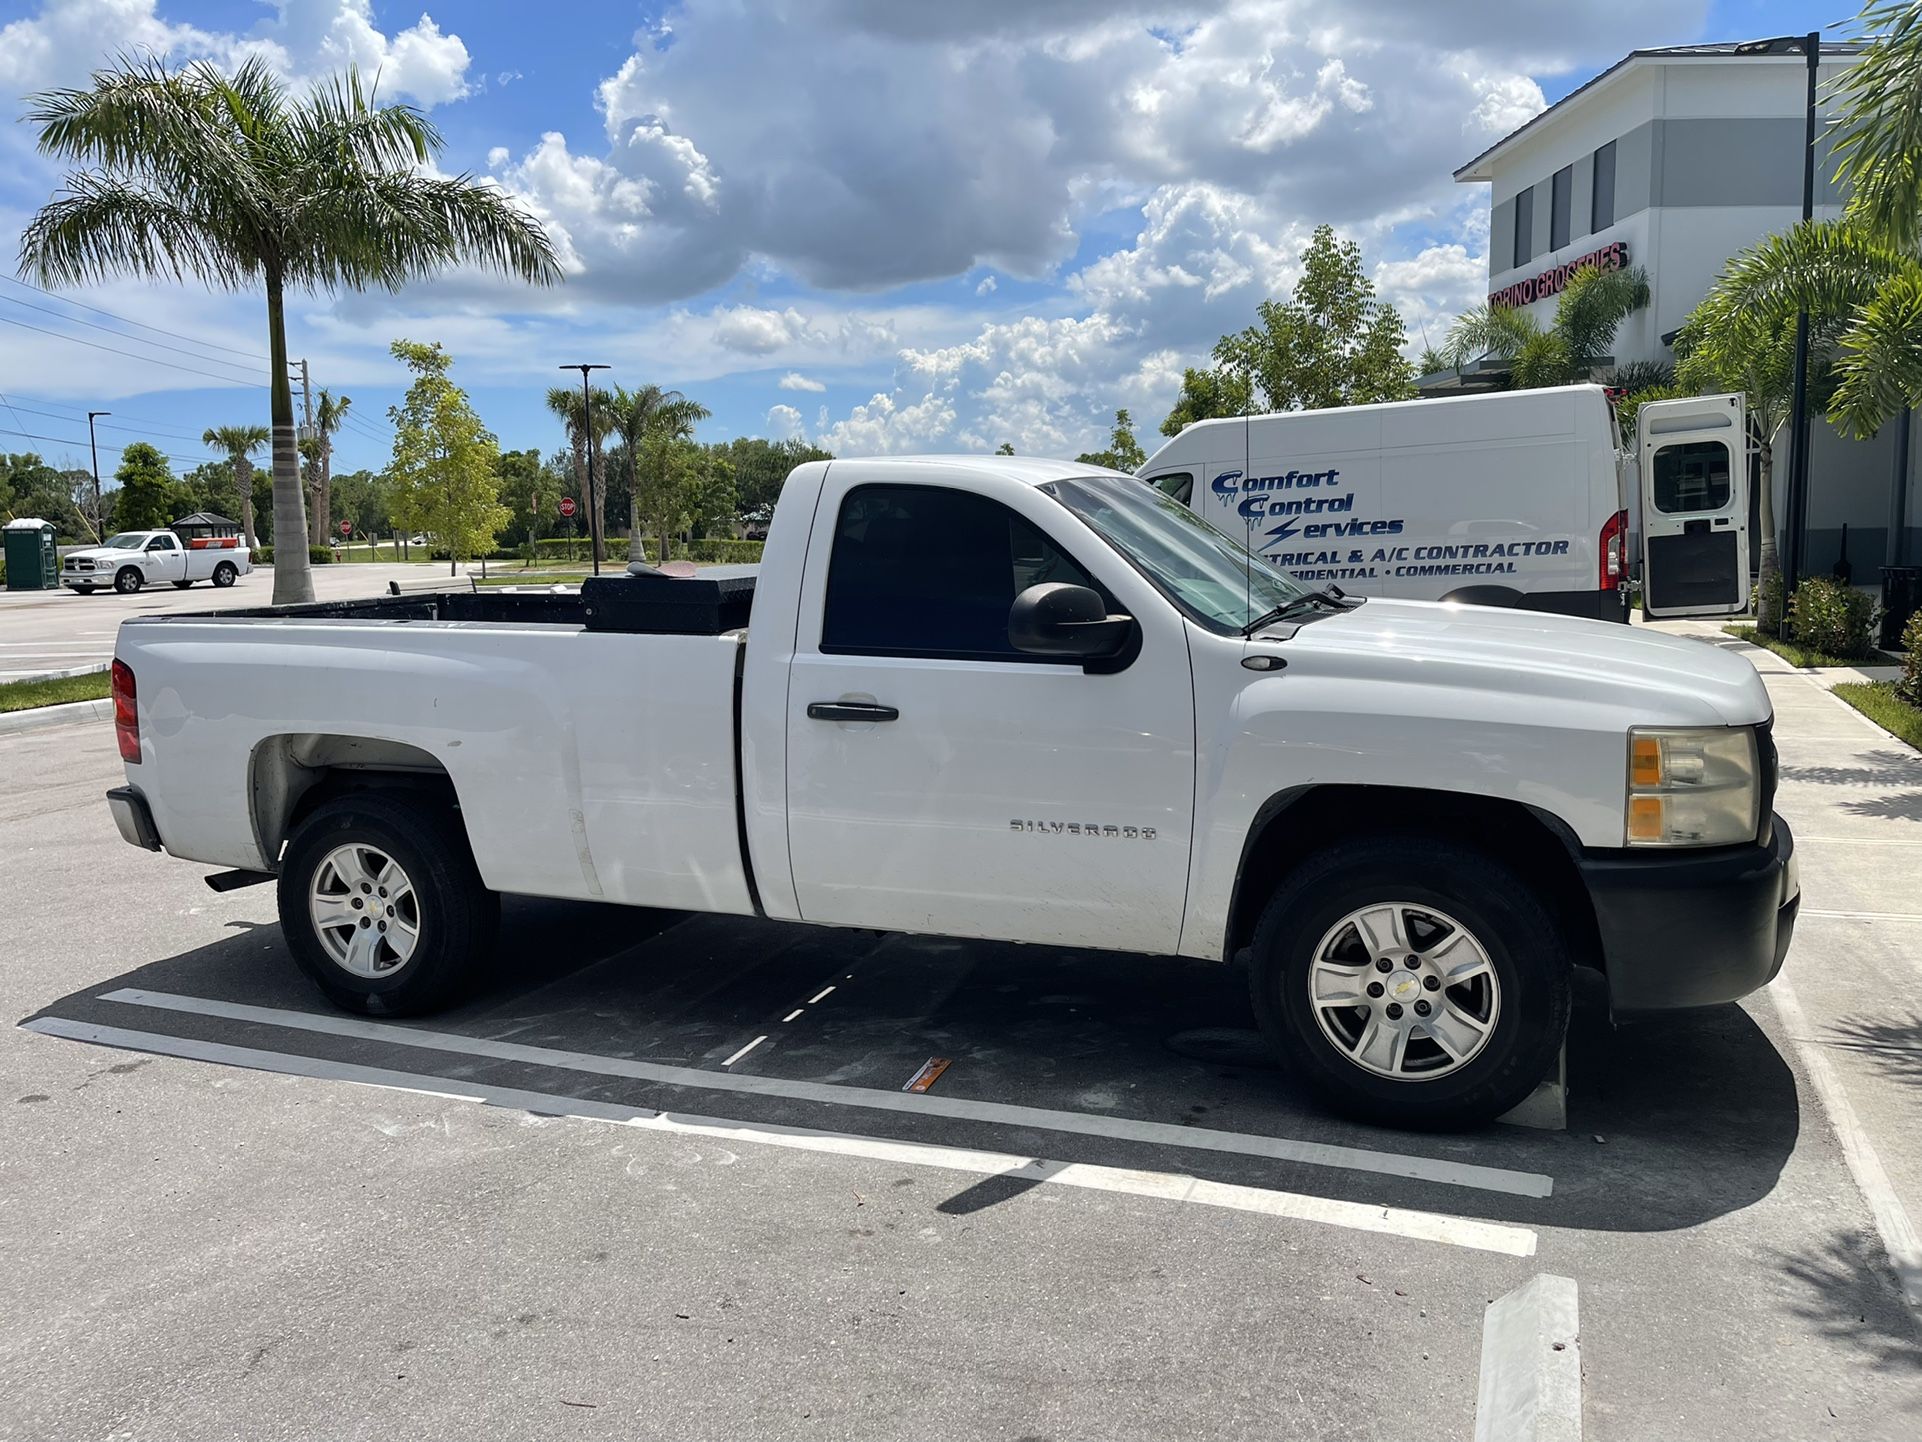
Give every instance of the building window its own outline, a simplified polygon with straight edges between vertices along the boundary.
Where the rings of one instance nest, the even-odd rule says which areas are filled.
[[[1567,246],[1570,240],[1572,187],[1572,165],[1558,170],[1552,177],[1551,192],[1550,249],[1555,251]]]
[[[1515,220],[1513,255],[1513,266],[1520,267],[1527,264],[1534,254],[1532,247],[1533,213],[1533,186],[1519,192],[1515,198],[1514,216]]]
[[[1594,151],[1591,217],[1590,232],[1602,230],[1612,224],[1615,217],[1615,191],[1616,141],[1611,141]]]

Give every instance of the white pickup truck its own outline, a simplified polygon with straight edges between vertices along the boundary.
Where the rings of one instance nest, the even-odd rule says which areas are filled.
[[[1332,1107],[1394,1125],[1463,1125],[1502,1113],[1538,1084],[1562,1042],[1574,966],[1600,969],[1618,1015],[1726,1002],[1768,983],[1783,962],[1799,899],[1790,834],[1771,810],[1776,771],[1767,693],[1747,662],[1697,643],[1601,622],[1474,606],[1347,598],[1292,582],[1152,487],[1074,463],[1001,457],[845,460],[804,464],[787,479],[757,578],[611,577],[572,595],[441,595],[131,620],[120,628],[113,685],[126,782],[108,800],[128,841],[241,872],[214,885],[277,878],[282,930],[299,965],[340,1006],[397,1015],[446,1003],[482,968],[502,892],[1205,959],[1246,966],[1258,1017],[1281,1057]]]
[[[219,588],[229,587],[252,570],[251,551],[233,537],[200,541],[184,541],[171,530],[125,531],[109,537],[101,546],[74,549],[64,556],[60,569],[61,584],[84,596],[108,586],[123,594],[135,594],[148,585],[168,582],[183,590],[204,579]]]

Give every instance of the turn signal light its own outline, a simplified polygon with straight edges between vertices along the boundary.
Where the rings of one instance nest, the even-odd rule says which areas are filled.
[[[113,706],[115,734],[119,753],[123,761],[134,764],[141,763],[141,750],[138,720],[135,675],[123,661],[115,660],[111,665],[110,688]]]

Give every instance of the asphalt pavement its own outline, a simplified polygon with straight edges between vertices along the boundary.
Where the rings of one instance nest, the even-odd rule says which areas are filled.
[[[223,592],[204,582],[185,589],[163,584],[127,597],[106,589],[84,597],[69,591],[0,591],[0,682],[54,672],[100,666],[111,660],[118,622],[131,616],[186,613],[226,607],[270,604],[272,596],[273,569],[260,567]],[[422,566],[409,564],[357,563],[315,566],[312,571],[318,600],[349,599],[384,594],[389,580],[427,574]]]
[[[1324,1118],[1262,1062],[1236,978],[1195,964],[527,901],[509,903],[502,971],[473,1003],[427,1022],[362,1026],[328,1009],[291,968],[265,888],[212,894],[197,867],[126,848],[100,800],[120,775],[108,729],[97,724],[0,739],[1,1013],[0,1098],[10,1121],[0,1159],[0,1435],[486,1437],[586,1431],[643,1436],[1469,1436],[1485,1304],[1541,1271],[1577,1279],[1590,1438],[1911,1437],[1922,1431],[1922,1339],[1803,1050],[1828,1048],[1825,979],[1862,965],[1864,941],[1842,921],[1805,924],[1790,969],[1808,1023],[1786,1027],[1775,997],[1611,1033],[1588,995],[1571,1042],[1571,1129],[1423,1138]],[[1859,1109],[1917,1134],[1917,1091],[1891,1066],[1888,1095]],[[1782,809],[1809,835],[1819,782],[1789,774]],[[901,1091],[931,1058],[950,1062],[924,1096]],[[1900,1027],[1909,1013],[1884,992],[1862,1013]],[[1841,895],[1811,866],[1811,908]]]

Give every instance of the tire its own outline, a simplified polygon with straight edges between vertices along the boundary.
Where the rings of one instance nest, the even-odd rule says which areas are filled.
[[[454,812],[426,796],[367,793],[323,804],[297,828],[287,847],[277,889],[281,928],[297,964],[334,1004],[346,1010],[375,1015],[418,1015],[446,1006],[467,990],[485,969],[499,924],[499,897],[483,885]],[[375,919],[375,928],[355,924],[349,918]],[[414,933],[411,945],[402,946],[409,921]],[[324,925],[327,915],[342,917],[340,924]],[[392,924],[391,941],[378,929]],[[384,907],[391,922],[375,916]]]
[[[195,583],[191,580],[176,580],[171,583],[176,589],[183,590],[190,588]]]
[[[1466,846],[1413,836],[1346,841],[1319,853],[1287,875],[1262,913],[1251,949],[1251,995],[1260,1024],[1288,1066],[1324,1106],[1359,1120],[1406,1129],[1460,1129],[1488,1122],[1521,1102],[1546,1075],[1563,1041],[1569,1012],[1571,957],[1563,934],[1535,891],[1502,861]],[[1414,1015],[1419,1006],[1429,1006],[1433,1024]],[[1379,970],[1384,951],[1394,966]]]
[[[89,596],[93,594],[95,588],[91,586],[77,586],[73,588],[77,594],[84,596]]]
[[[136,594],[144,587],[144,575],[137,567],[128,566],[120,569],[116,574],[113,587],[118,593],[128,595]]]
[[[212,583],[216,588],[228,588],[234,584],[238,575],[236,567],[230,562],[223,562],[217,565],[211,577]]]

